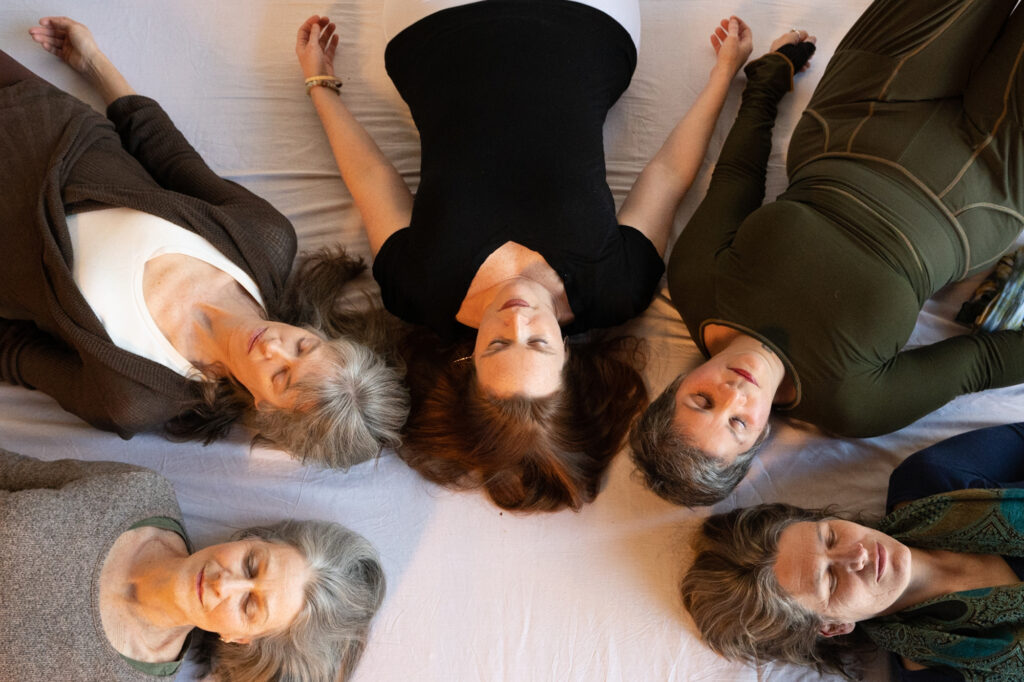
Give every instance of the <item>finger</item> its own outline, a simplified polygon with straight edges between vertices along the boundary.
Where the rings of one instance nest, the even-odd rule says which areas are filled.
[[[60,31],[68,31],[76,22],[65,16],[51,16],[40,19],[40,25],[49,26]]]
[[[313,15],[306,20],[299,28],[297,34],[297,46],[303,46],[309,39],[310,29],[311,25],[319,20],[318,15]]]
[[[710,41],[714,50],[718,52],[721,47],[721,42],[717,35],[713,34],[710,37]]]
[[[805,42],[809,42],[815,44],[817,40],[816,36],[811,35],[813,36],[808,36],[805,38]]]
[[[339,37],[336,33],[331,39],[330,44],[329,44],[325,53],[326,58],[330,61],[333,62],[337,47],[339,43]]]
[[[320,44],[322,48],[326,48],[331,38],[335,31],[335,26],[332,22],[325,27],[320,37]]]
[[[729,21],[728,26],[728,34],[731,36],[738,36],[739,32],[739,26],[738,22],[735,17],[731,17]]]
[[[330,19],[326,16],[321,16],[323,17],[320,17],[318,22],[321,27],[324,27],[330,23]]]
[[[35,41],[40,42],[47,40],[56,40],[58,37],[63,38],[63,34],[58,35],[58,33],[52,29],[41,27],[34,27],[29,29],[29,33]]]

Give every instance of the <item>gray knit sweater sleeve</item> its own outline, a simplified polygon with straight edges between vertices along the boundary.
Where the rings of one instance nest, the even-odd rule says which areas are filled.
[[[170,483],[155,472],[121,463],[68,460],[45,462],[0,450],[0,581],[0,677],[27,682],[61,680],[106,680],[127,681],[159,679],[131,667],[110,645],[103,632],[98,603],[100,569],[114,541],[134,523],[153,516],[166,516],[182,520]]]

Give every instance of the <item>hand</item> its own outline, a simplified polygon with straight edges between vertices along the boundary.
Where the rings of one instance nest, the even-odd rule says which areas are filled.
[[[745,64],[752,51],[752,32],[742,19],[734,16],[721,20],[720,26],[710,35],[710,40],[718,58],[716,66],[725,69],[731,77]]]
[[[333,62],[339,40],[339,36],[335,33],[336,25],[330,21],[328,17],[313,15],[302,24],[298,31],[296,46],[296,53],[305,77],[308,78],[319,75],[335,76]]]
[[[97,58],[104,56],[98,47],[89,29],[84,25],[65,17],[45,17],[39,20],[40,26],[29,29],[30,36],[46,50],[59,57],[73,69],[78,72],[84,74],[94,67]]]
[[[808,34],[807,30],[793,29],[783,34],[772,43],[768,52],[774,52],[786,45],[797,45],[801,43],[807,43],[816,44],[816,37]],[[810,57],[808,57],[806,62],[797,71],[803,71],[807,69],[809,65]]]

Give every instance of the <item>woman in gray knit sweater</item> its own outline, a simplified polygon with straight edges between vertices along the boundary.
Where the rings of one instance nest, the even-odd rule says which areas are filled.
[[[0,449],[0,636],[0,677],[22,681],[85,680],[139,681],[174,678],[196,627],[204,631],[213,677],[224,681],[292,680],[333,682],[348,677],[363,650],[371,619],[384,596],[384,574],[373,547],[359,535],[334,523],[290,521],[239,532],[234,541],[194,551],[185,533],[173,490],[168,481],[153,471],[121,463],[68,460],[44,462]]]

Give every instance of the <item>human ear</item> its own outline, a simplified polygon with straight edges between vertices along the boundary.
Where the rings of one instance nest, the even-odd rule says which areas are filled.
[[[249,644],[251,640],[246,637],[226,637],[223,635],[219,636],[220,641],[229,644],[240,644],[245,645]]]
[[[855,627],[855,623],[844,622],[846,623],[824,623],[819,630],[820,634],[825,637],[832,637],[851,633]]]

